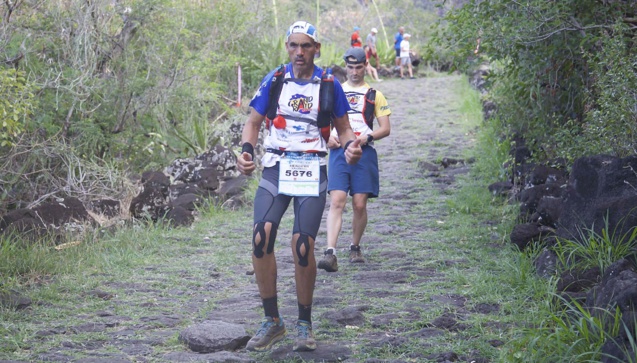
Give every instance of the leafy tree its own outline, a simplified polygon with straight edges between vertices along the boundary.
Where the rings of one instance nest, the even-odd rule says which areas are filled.
[[[607,152],[621,156],[636,154],[635,143],[637,139],[637,61],[634,40],[629,40],[632,32],[634,38],[635,28],[631,30],[626,24],[620,21],[616,25],[612,32],[614,36],[605,37],[600,40],[600,51],[590,55],[591,75],[594,81],[586,94],[585,105],[590,111],[586,113],[586,120],[583,131],[587,143],[591,145],[596,152]]]
[[[10,1],[4,4],[5,19],[11,20],[2,24],[5,48],[0,48],[7,59],[21,52],[25,52],[23,59],[16,63],[30,82],[38,87],[39,106],[32,125],[50,135],[59,134],[73,145],[78,154],[84,157],[117,158],[131,167],[152,165],[148,157],[160,164],[167,157],[189,151],[179,135],[193,137],[220,114],[227,112],[229,103],[225,95],[236,91],[236,67],[252,37],[250,26],[255,17],[245,13],[254,9],[252,1],[215,1],[139,0],[111,2],[80,0],[68,0],[59,2],[17,2],[14,7]]]
[[[555,1],[535,0],[522,2],[501,0],[489,1],[473,0],[464,6],[451,11],[437,29],[433,44],[445,50],[455,69],[468,70],[479,61],[488,61],[493,65],[492,94],[498,106],[503,129],[523,134],[535,147],[536,155],[546,158],[560,156],[572,159],[582,152],[612,151],[619,155],[633,152],[635,123],[635,94],[626,88],[634,84],[634,78],[637,71],[633,60],[637,58],[637,50],[634,43],[637,6],[636,2],[620,1],[572,0]],[[610,75],[623,75],[624,80],[611,80]],[[621,110],[619,116],[609,110]],[[599,130],[604,130],[604,137],[600,138]],[[587,146],[581,142],[595,142]],[[618,145],[615,140],[624,140]]]

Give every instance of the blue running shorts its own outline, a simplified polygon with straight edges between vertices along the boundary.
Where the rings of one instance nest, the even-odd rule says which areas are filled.
[[[379,173],[377,152],[372,146],[362,145],[363,152],[362,156],[358,163],[354,165],[347,164],[342,148],[331,149],[329,154],[328,167],[328,184],[327,188],[328,192],[335,190],[341,190],[349,193],[349,195],[360,194],[368,194],[368,198],[374,198],[379,196]]]

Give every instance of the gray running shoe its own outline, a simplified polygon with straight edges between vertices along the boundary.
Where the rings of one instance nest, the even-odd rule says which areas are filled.
[[[318,264],[318,268],[326,270],[328,272],[334,272],[338,271],[338,267],[337,258],[333,253],[333,249],[329,249],[324,252],[324,257],[320,260]]]
[[[311,324],[308,321],[298,320],[296,324],[296,333],[297,335],[293,347],[293,351],[312,351],[316,349],[316,340],[315,340]]]
[[[260,352],[268,350],[272,347],[272,345],[281,340],[285,337],[286,330],[283,321],[279,318],[266,317],[254,336],[250,339],[246,346],[246,350]]]
[[[363,263],[366,261],[365,260],[360,249],[360,246],[351,245],[350,247],[349,262],[352,263]]]

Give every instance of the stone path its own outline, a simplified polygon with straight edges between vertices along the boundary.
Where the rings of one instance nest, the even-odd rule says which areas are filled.
[[[337,273],[318,272],[313,317],[319,347],[315,352],[293,353],[291,334],[270,352],[261,354],[247,353],[242,347],[263,317],[254,277],[249,274],[249,212],[228,214],[234,220],[226,226],[206,226],[205,219],[192,231],[192,247],[177,251],[163,263],[140,267],[133,280],[114,271],[106,276],[102,285],[84,294],[84,298],[104,300],[98,303],[79,301],[77,311],[63,311],[54,319],[45,319],[31,349],[0,357],[0,361],[119,362],[180,362],[184,361],[233,362],[289,361],[326,362],[491,362],[488,357],[501,342],[481,337],[489,326],[498,328],[497,315],[500,308],[497,303],[473,303],[472,297],[459,293],[457,281],[464,271],[472,270],[471,247],[447,240],[446,199],[454,189],[455,175],[468,172],[468,167],[461,163],[436,171],[429,170],[445,158],[459,158],[471,142],[461,122],[455,84],[461,81],[457,75],[410,80],[390,80],[373,84],[386,95],[392,108],[390,137],[377,143],[381,173],[381,197],[369,203],[369,224],[361,246],[368,263],[351,265],[346,260],[351,236],[351,205],[348,201],[338,252],[340,269]],[[223,331],[226,324],[243,327],[247,333],[233,336],[234,348],[222,352],[198,354],[175,341],[187,326],[216,321]],[[280,311],[291,329],[297,313],[291,250],[289,245],[292,216],[290,208],[283,221],[277,241],[278,277]],[[241,254],[241,265],[224,268],[222,254]],[[324,220],[317,241],[317,256],[321,256],[325,243],[325,224]],[[480,314],[482,321],[478,327],[469,323],[471,314]],[[460,343],[474,340],[476,349],[469,351]],[[36,347],[44,342],[53,348],[43,352]],[[41,319],[35,311],[27,320]],[[438,246],[442,243],[450,247],[442,251]]]

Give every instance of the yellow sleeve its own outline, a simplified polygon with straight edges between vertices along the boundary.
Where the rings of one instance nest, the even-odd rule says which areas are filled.
[[[386,99],[382,93],[380,91],[376,90],[375,103],[375,115],[377,118],[382,116],[386,116],[391,114],[391,111]]]

